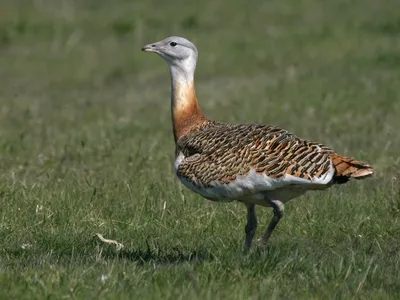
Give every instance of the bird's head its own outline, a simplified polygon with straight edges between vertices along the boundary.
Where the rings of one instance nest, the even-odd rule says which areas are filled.
[[[196,64],[198,55],[198,51],[195,45],[186,39],[181,37],[172,36],[158,42],[152,43],[147,45],[142,48],[142,51],[148,52],[152,52],[156,53],[164,59],[168,63],[170,67],[177,67],[185,71],[194,71]]]

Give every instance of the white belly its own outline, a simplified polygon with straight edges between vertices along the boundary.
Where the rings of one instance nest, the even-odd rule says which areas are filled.
[[[302,195],[306,192],[306,190],[295,186],[290,186],[268,190],[259,188],[252,179],[250,174],[245,178],[236,180],[227,184],[213,183],[211,187],[202,187],[201,184],[195,184],[183,178],[178,176],[179,179],[187,188],[209,200],[221,202],[231,202],[235,200],[247,203],[251,203],[265,206],[269,206],[269,201],[266,199],[274,200],[278,199],[283,202],[285,202]],[[265,185],[269,187],[268,184]]]

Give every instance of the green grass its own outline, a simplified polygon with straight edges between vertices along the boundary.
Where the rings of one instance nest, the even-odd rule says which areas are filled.
[[[400,295],[400,117],[400,14],[397,0],[347,0],[225,1],[174,1],[83,1],[8,1],[0,3],[0,299],[7,299],[284,299],[399,299]],[[278,125],[302,137],[327,144],[339,152],[372,163],[378,173],[375,178],[308,194],[287,204],[285,215],[274,234],[268,252],[255,249],[248,257],[241,254],[246,211],[241,203],[218,204],[202,199],[183,187],[173,175],[174,146],[171,130],[169,99],[169,76],[166,64],[158,57],[140,52],[140,47],[170,35],[186,36],[198,46],[200,54],[196,79],[200,104],[211,119],[229,122],[256,122]],[[120,252],[94,238],[96,232],[126,245]],[[259,208],[260,232],[272,217],[272,210]]]

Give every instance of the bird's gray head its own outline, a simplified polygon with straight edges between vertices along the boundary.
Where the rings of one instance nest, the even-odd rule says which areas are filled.
[[[190,71],[194,72],[196,65],[198,55],[198,51],[195,45],[186,39],[182,37],[171,36],[161,41],[149,44],[143,47],[141,51],[152,52],[156,53],[160,56],[172,67],[177,67],[185,71]]]

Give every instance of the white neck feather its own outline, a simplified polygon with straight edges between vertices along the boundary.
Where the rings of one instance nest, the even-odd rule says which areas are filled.
[[[185,86],[193,83],[197,57],[190,57],[182,61],[178,61],[170,62],[169,64],[171,76],[171,83],[173,87],[177,85],[178,84],[182,86]]]

